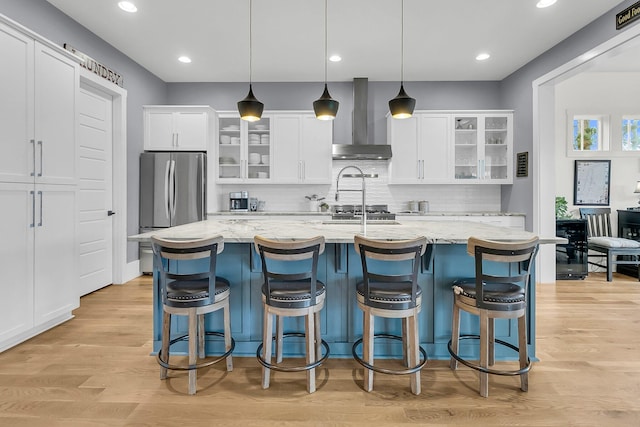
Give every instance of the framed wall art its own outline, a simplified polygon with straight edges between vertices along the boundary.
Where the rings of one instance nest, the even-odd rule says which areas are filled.
[[[574,205],[585,205],[608,206],[610,203],[610,184],[611,164],[611,160],[575,160],[574,179]]]

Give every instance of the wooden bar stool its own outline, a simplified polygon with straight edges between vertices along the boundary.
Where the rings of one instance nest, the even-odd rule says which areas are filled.
[[[160,379],[166,379],[168,370],[189,370],[188,394],[195,394],[197,369],[203,368],[225,360],[227,371],[233,371],[232,352],[236,344],[231,335],[229,304],[230,286],[229,281],[216,275],[216,266],[217,254],[223,251],[223,237],[219,235],[200,239],[186,240],[174,240],[155,237],[151,238],[156,267],[159,271],[159,282],[163,311],[162,346],[156,357],[161,367]],[[225,352],[211,360],[198,363],[198,358],[205,359],[205,335],[224,337]],[[169,364],[170,346],[181,340],[188,340],[188,365]],[[204,315],[223,308],[224,332],[205,331]],[[171,315],[188,316],[188,333],[171,339]],[[169,265],[173,261],[189,263],[189,267],[184,266],[179,270],[188,270],[188,273],[178,273],[174,266]],[[191,267],[191,261],[195,261],[199,267],[204,264],[204,268]]]
[[[369,392],[373,390],[373,372],[397,375],[411,374],[411,392],[417,396],[421,393],[420,372],[427,360],[427,353],[420,345],[417,317],[421,310],[422,290],[418,283],[418,274],[421,256],[425,253],[427,242],[425,237],[399,241],[373,240],[358,235],[354,237],[355,252],[360,253],[363,271],[363,281],[357,284],[357,304],[363,312],[363,337],[354,342],[352,349],[353,356],[364,368],[364,389]],[[374,365],[374,341],[377,337],[402,341],[404,363],[408,368],[399,370],[382,368]],[[402,319],[402,336],[374,333],[374,316]],[[405,274],[387,274],[388,262],[398,264],[397,261],[405,261],[407,266]],[[385,265],[377,268],[371,266],[371,260],[383,260]],[[356,348],[363,343],[363,357],[358,356]]]
[[[480,381],[479,392],[482,397],[488,397],[488,374],[516,376],[520,376],[522,391],[528,391],[528,375],[531,365],[528,355],[526,317],[528,288],[530,280],[530,272],[538,247],[538,238],[513,242],[484,240],[472,237],[468,239],[467,252],[475,258],[475,278],[456,280],[453,285],[454,299],[452,322],[452,337],[448,344],[448,350],[451,356],[450,365],[451,369],[457,369],[457,361],[479,372]],[[498,318],[518,318],[518,347],[510,343],[495,338],[494,320]],[[498,343],[519,353],[519,370],[500,370],[491,368],[495,363],[494,345]],[[480,324],[479,335],[460,335],[460,310],[479,316]],[[480,340],[479,363],[470,362],[459,355],[459,341],[468,339]]]
[[[262,388],[269,388],[271,370],[287,372],[307,371],[307,392],[312,393],[316,391],[315,368],[323,363],[329,355],[330,351],[328,344],[321,337],[320,312],[324,306],[326,293],[326,285],[317,279],[318,256],[324,252],[325,245],[324,237],[320,236],[309,239],[277,241],[258,236],[254,236],[255,247],[261,258],[264,281],[262,285],[262,297],[264,313],[263,330],[263,341],[257,350],[256,356],[262,367]],[[301,366],[282,366],[283,354],[283,338],[301,335],[306,338],[306,364]],[[305,316],[305,333],[296,332],[284,333],[283,317]],[[276,363],[272,363],[272,342],[275,338]],[[273,316],[276,316],[276,337],[273,337]],[[326,354],[322,357],[322,346]]]

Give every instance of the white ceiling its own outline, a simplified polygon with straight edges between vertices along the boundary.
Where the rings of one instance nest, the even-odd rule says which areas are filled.
[[[621,0],[561,0],[546,9],[536,9],[537,0],[404,0],[404,81],[500,80],[617,5]],[[250,43],[249,0],[132,0],[138,7],[138,13],[128,14],[117,7],[118,0],[47,0],[53,5],[166,82],[244,82],[249,80]],[[324,0],[254,0],[252,17],[252,80],[258,82],[297,82],[320,81],[324,80]],[[328,63],[328,81],[350,81],[355,77],[367,77],[372,81],[397,81],[401,78],[402,0],[328,0],[328,54],[339,53],[343,59],[340,63]],[[474,57],[481,52],[491,53],[491,59],[477,62]],[[190,64],[178,63],[177,56],[188,55],[194,61]]]

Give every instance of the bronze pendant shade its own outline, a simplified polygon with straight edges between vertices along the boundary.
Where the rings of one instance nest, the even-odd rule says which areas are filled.
[[[394,118],[402,119],[411,117],[415,108],[416,100],[408,95],[405,90],[401,82],[401,87],[399,92],[396,97],[389,101],[389,109],[392,116]]]
[[[400,119],[408,118],[412,116],[415,108],[416,100],[412,98],[406,93],[403,85],[404,81],[404,0],[401,1],[401,26],[402,30],[401,43],[401,85],[400,90],[396,97],[389,101],[389,109],[393,118]]]
[[[313,102],[314,111],[317,119],[322,120],[332,120],[336,117],[339,105],[339,102],[331,98],[328,90],[327,81],[327,41],[328,37],[327,28],[327,0],[325,0],[324,22],[325,38],[325,52],[324,61],[325,65],[324,74],[324,90],[320,98]]]
[[[264,104],[256,99],[252,90],[252,0],[250,0],[249,5],[250,12],[249,21],[249,67],[250,71],[249,80],[249,92],[245,98],[237,103],[238,111],[242,120],[244,120],[252,122],[260,120],[264,108]]]
[[[245,98],[237,103],[238,110],[242,119],[248,121],[256,121],[260,120],[264,108],[264,104],[256,99],[253,93],[252,89],[252,85],[250,84],[249,92]]]
[[[313,102],[313,108],[317,119],[324,120],[332,120],[336,117],[339,106],[339,102],[331,98],[328,89],[326,82],[324,86],[324,91],[320,98]]]

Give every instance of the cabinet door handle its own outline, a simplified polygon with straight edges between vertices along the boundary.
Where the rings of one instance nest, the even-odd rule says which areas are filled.
[[[40,171],[38,174],[38,175],[40,178],[43,174],[43,141],[39,139],[38,144],[40,148]]]
[[[179,145],[179,133],[175,133],[175,147],[178,147]]]
[[[38,224],[40,227],[43,225],[43,193],[42,191],[38,191],[38,192],[40,199],[40,220]]]
[[[421,169],[421,179],[424,179],[424,160],[420,160],[421,166],[420,171]]]
[[[30,175],[31,176],[35,176],[36,172],[36,144],[34,139],[31,139],[30,142],[32,144],[33,152],[33,170]]]
[[[416,173],[417,179],[419,179],[421,178],[420,173],[420,160],[417,160],[416,163]]]
[[[35,226],[35,215],[36,217],[35,210],[35,191],[30,191],[30,193],[32,197],[32,221],[30,225],[30,228],[34,228]]]

